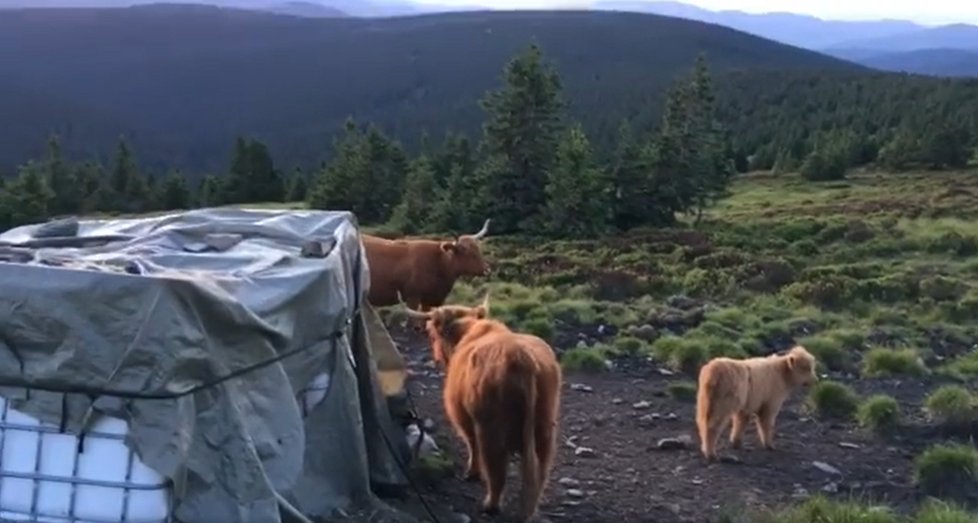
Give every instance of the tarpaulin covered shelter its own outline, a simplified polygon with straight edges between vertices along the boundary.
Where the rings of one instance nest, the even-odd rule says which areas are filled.
[[[122,420],[128,428],[118,439],[138,461],[166,480],[170,502],[167,518],[187,523],[275,523],[288,520],[282,507],[290,505],[309,516],[324,516],[337,509],[380,504],[375,494],[380,486],[402,486],[406,479],[396,460],[406,460],[406,442],[387,405],[403,384],[403,365],[376,314],[364,303],[369,279],[355,218],[344,212],[212,208],[137,219],[65,220],[15,228],[0,235],[0,387],[4,403],[0,440],[9,443],[0,452],[0,518],[27,511],[2,495],[32,485],[31,512],[76,522],[80,508],[71,504],[67,514],[43,514],[45,481],[78,487],[84,480],[55,477],[42,454],[51,435],[72,434],[82,457],[95,437],[85,435],[101,417]],[[38,420],[49,436],[35,438],[38,449],[33,472],[10,465],[16,430],[27,430],[6,418],[8,410]],[[123,490],[132,477],[131,462],[124,477],[96,484]]]

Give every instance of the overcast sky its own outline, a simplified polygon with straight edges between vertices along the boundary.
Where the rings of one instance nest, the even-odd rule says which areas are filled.
[[[911,20],[926,24],[939,24],[961,22],[978,24],[978,0],[701,0],[680,0],[686,3],[713,10],[738,10],[756,13],[777,11],[807,14],[827,19],[859,20],[888,18]],[[506,9],[527,8],[587,8],[593,1],[587,0],[428,0],[433,3],[448,4],[474,4]]]

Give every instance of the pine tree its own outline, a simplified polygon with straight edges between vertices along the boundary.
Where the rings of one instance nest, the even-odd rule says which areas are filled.
[[[101,198],[105,207],[104,211],[127,212],[133,212],[137,211],[135,203],[127,199],[130,186],[134,184],[133,180],[138,174],[138,168],[129,146],[124,139],[120,138],[117,149],[116,155],[105,192],[105,197]],[[135,182],[135,189],[139,190],[139,182]]]
[[[46,181],[53,194],[53,199],[50,205],[50,211],[55,215],[76,214],[80,209],[81,197],[75,172],[62,158],[60,143],[56,136],[51,136],[48,145],[48,154],[44,165],[46,176]]]
[[[200,182],[197,192],[196,204],[201,207],[210,207],[222,205],[226,203],[225,197],[228,191],[225,187],[226,180],[211,174],[203,177]]]
[[[394,210],[390,221],[392,225],[403,233],[412,234],[420,232],[430,226],[428,219],[431,213],[433,200],[435,199],[435,177],[433,165],[428,156],[421,156],[413,162],[406,181],[402,201]]]
[[[284,195],[284,187],[280,176],[274,165],[270,152],[265,144],[257,140],[239,137],[236,141],[227,182],[225,186],[226,194],[224,198],[228,203],[255,203],[269,201],[281,201]]]
[[[432,207],[431,218],[432,229],[439,231],[452,231],[459,232],[471,229],[475,226],[472,213],[474,206],[472,202],[479,198],[480,193],[474,188],[470,186],[471,177],[466,175],[463,165],[454,164],[443,188],[438,189],[437,196]]]
[[[20,169],[19,176],[14,180],[8,183],[4,193],[8,200],[2,206],[8,213],[5,220],[9,226],[13,227],[42,221],[50,218],[50,209],[54,199],[54,195],[47,183],[43,166],[31,161]]]
[[[492,175],[480,181],[485,182],[495,230],[500,233],[509,233],[520,229],[532,230],[546,202],[546,178],[555,161],[555,153],[561,131],[561,115],[564,105],[561,99],[561,83],[555,70],[543,63],[542,54],[537,45],[531,45],[528,49],[510,61],[504,69],[505,85],[499,90],[488,93],[480,103],[489,117],[483,128],[482,149],[485,157],[504,161],[481,173]]]
[[[547,199],[545,217],[546,228],[554,235],[572,237],[585,237],[597,235],[607,231],[614,217],[611,202],[612,185],[605,173],[593,164],[591,146],[584,132],[578,124],[571,127],[565,138],[558,147],[556,164],[549,170],[546,188]]]
[[[165,210],[186,209],[190,207],[191,201],[191,195],[184,176],[179,172],[172,172],[165,177],[159,185],[158,192],[158,198],[160,209]]]
[[[301,169],[297,168],[293,174],[289,181],[285,199],[286,202],[300,202],[305,201],[307,192],[307,185],[306,178]]]
[[[647,157],[633,135],[632,128],[624,121],[619,127],[617,147],[612,163],[611,176],[613,187],[614,217],[613,221],[617,229],[626,230],[649,223],[649,209],[655,195],[652,187],[651,172]]]
[[[370,190],[371,168],[366,144],[362,134],[352,119],[347,119],[342,137],[334,141],[334,152],[332,161],[324,165],[307,195],[307,202],[310,208],[332,210],[347,210],[357,215],[360,220],[367,221],[360,214],[366,195]]]

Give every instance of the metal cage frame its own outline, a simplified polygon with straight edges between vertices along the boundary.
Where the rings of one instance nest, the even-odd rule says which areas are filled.
[[[0,411],[0,493],[6,480],[13,479],[33,481],[30,509],[27,513],[0,504],[0,522],[25,521],[51,523],[177,523],[173,516],[174,502],[172,483],[168,478],[157,484],[136,483],[131,480],[136,453],[124,443],[125,435],[90,430],[80,434],[60,430],[58,427],[42,422],[35,426],[9,422],[8,415],[11,409],[9,399],[0,398],[3,405]],[[126,447],[127,460],[125,478],[122,482],[90,479],[75,477],[78,472],[80,458],[85,449],[79,443],[73,453],[72,477],[41,473],[41,459],[44,443],[44,435],[71,435],[79,442],[92,439],[115,442]],[[88,486],[119,489],[123,491],[121,513],[117,519],[96,519],[75,515],[78,486]],[[3,467],[4,449],[9,431],[19,431],[37,434],[37,443],[34,460],[34,470],[30,472],[5,471]],[[167,515],[162,519],[128,519],[130,494],[134,491],[156,491],[165,490],[167,498]],[[68,515],[43,513],[38,506],[40,492],[42,483],[71,484]]]

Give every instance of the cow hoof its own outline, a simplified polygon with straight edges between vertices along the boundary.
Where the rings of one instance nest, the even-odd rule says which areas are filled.
[[[485,514],[490,516],[500,514],[500,509],[498,505],[483,504],[481,511]]]

